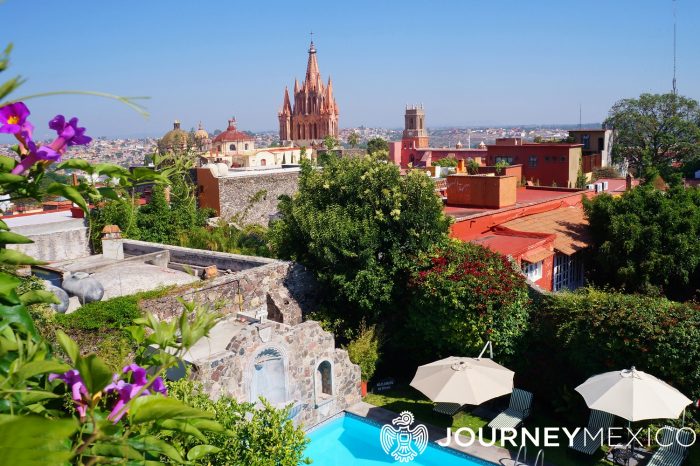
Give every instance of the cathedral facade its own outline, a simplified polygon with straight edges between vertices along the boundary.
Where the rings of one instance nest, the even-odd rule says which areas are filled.
[[[295,102],[292,107],[287,87],[285,89],[282,110],[278,113],[279,123],[279,135],[280,141],[283,145],[292,143],[297,146],[306,146],[311,147],[321,145],[325,137],[329,135],[338,140],[339,133],[338,120],[339,112],[333,93],[333,88],[330,76],[325,86],[322,80],[316,56],[316,49],[312,40],[311,41],[305,79],[301,85],[295,78],[293,97]]]

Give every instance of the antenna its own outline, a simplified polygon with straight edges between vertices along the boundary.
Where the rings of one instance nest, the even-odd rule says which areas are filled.
[[[582,128],[582,106],[580,102],[579,104],[579,130],[583,129]]]
[[[676,0],[673,0],[673,72],[672,91],[675,96],[677,94],[676,77],[676,31],[677,27]]]

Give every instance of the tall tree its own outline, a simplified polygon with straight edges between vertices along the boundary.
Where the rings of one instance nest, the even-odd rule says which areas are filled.
[[[354,131],[348,136],[347,141],[347,143],[353,148],[355,148],[359,143],[360,136],[359,135],[356,131]]]
[[[620,288],[629,292],[662,293],[672,299],[685,300],[697,296],[700,291],[700,189],[675,186],[666,191],[660,191],[649,185],[642,185],[616,198],[606,194],[596,197],[591,201],[584,200],[584,209],[589,220],[593,243],[593,272],[589,277],[599,285]]]
[[[700,108],[696,100],[669,93],[667,94],[642,94],[639,98],[623,99],[614,104],[604,124],[617,132],[613,149],[613,160],[617,162],[627,162],[639,176],[645,176],[648,169],[656,169],[664,176],[669,176],[673,162],[687,162],[697,157],[700,152]]]
[[[388,142],[384,139],[380,137],[376,137],[369,140],[367,144],[367,151],[369,154],[373,154],[379,151],[388,151],[389,149]]]
[[[282,218],[271,226],[270,234],[273,245],[279,257],[298,261],[312,271],[326,290],[327,308],[340,311],[349,328],[356,329],[364,317],[370,326],[391,312],[393,307],[405,293],[405,287],[416,257],[447,238],[449,220],[444,216],[440,199],[436,196],[433,182],[423,174],[414,172],[402,177],[399,168],[371,157],[355,158],[335,158],[329,158],[323,170],[315,170],[308,161],[303,161],[299,182],[299,192],[293,197],[282,197],[279,206]]]

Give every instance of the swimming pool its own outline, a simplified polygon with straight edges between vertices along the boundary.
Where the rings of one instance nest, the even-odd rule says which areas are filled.
[[[308,435],[311,441],[304,454],[313,460],[313,465],[324,466],[370,466],[392,464],[405,464],[409,466],[493,466],[495,464],[454,452],[430,443],[423,453],[408,463],[400,463],[383,451],[380,442],[380,427],[366,420],[350,414],[345,414],[328,422],[311,431]]]

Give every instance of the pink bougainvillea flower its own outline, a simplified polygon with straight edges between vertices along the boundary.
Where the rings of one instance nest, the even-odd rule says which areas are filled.
[[[105,388],[105,392],[110,393],[117,393],[118,399],[107,418],[115,423],[119,421],[126,413],[125,405],[132,399],[137,396],[148,395],[152,393],[159,393],[166,395],[167,391],[164,383],[161,377],[156,377],[149,385],[146,370],[136,364],[131,364],[123,367],[123,374],[131,374],[132,383],[121,380],[117,374],[114,375],[113,382]]]
[[[17,135],[24,134],[31,137],[34,127],[27,119],[30,114],[29,110],[23,102],[17,102],[0,107],[0,133],[5,133]]]
[[[51,381],[59,379],[68,385],[71,390],[71,396],[76,405],[76,408],[82,420],[86,415],[88,403],[90,399],[89,394],[79,373],[75,368],[62,374],[50,374],[47,380]]]

